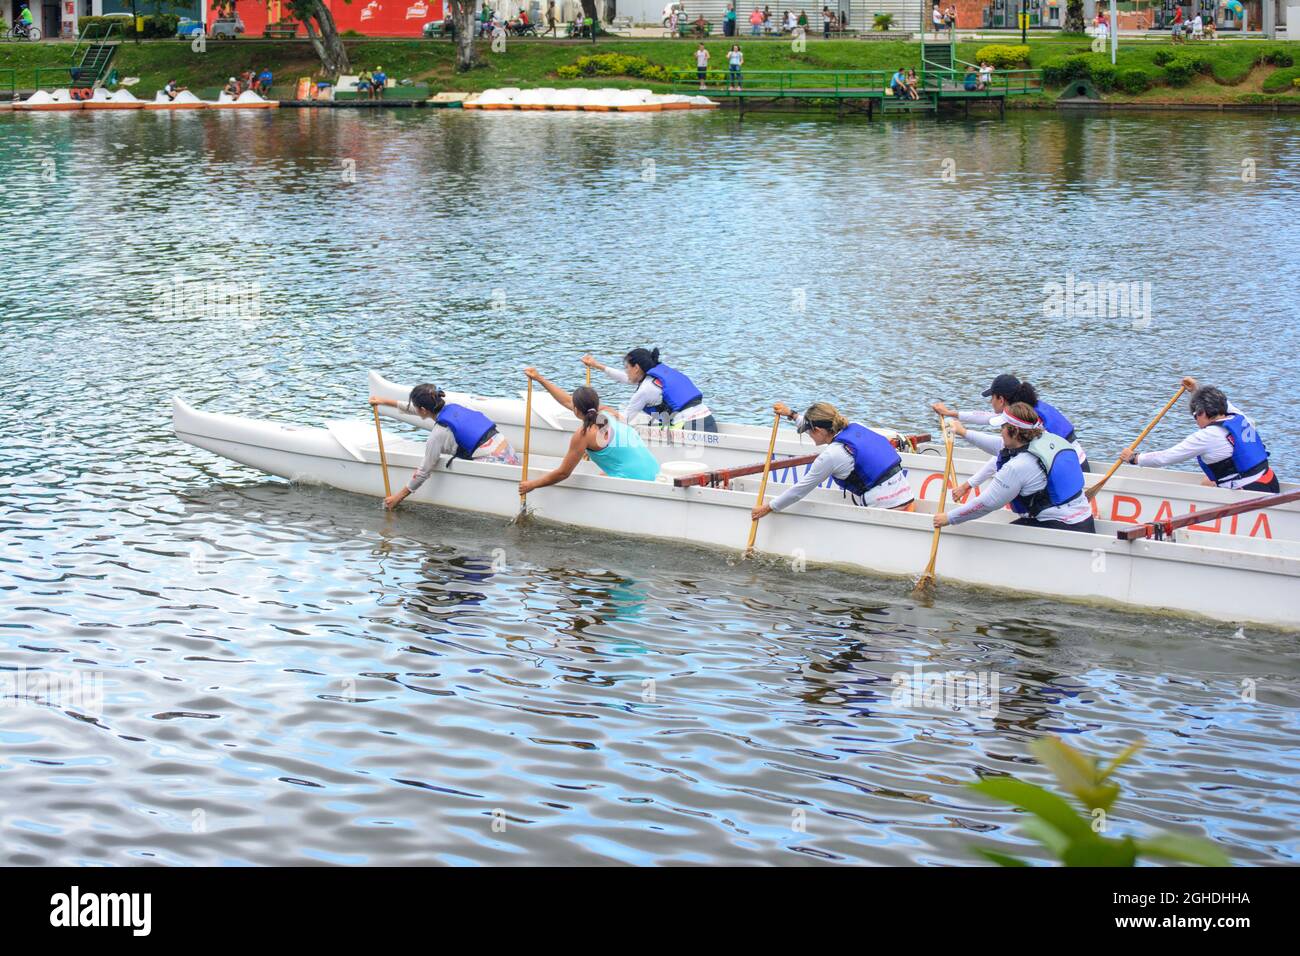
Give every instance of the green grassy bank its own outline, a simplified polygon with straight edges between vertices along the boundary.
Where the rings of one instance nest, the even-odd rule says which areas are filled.
[[[1116,71],[1111,69],[1107,55],[1091,54],[1085,37],[1031,38],[1027,65],[1046,70],[1051,95],[1073,76],[1090,76],[1108,100],[1149,104],[1224,104],[1275,103],[1300,104],[1300,89],[1291,81],[1300,76],[1300,42],[1229,40],[1172,46],[1167,40],[1122,40]],[[454,72],[452,44],[445,41],[393,40],[354,40],[347,43],[354,68],[380,66],[393,78],[409,78],[439,90],[477,91],[497,86],[606,86],[666,88],[662,82],[629,76],[560,77],[556,72],[590,53],[613,52],[640,57],[652,65],[672,69],[692,68],[694,41],[665,39],[608,39],[596,44],[550,40],[512,40],[505,52],[497,54],[480,44],[482,66],[465,75]],[[294,79],[315,73],[318,65],[306,41],[274,42],[245,40],[208,43],[206,53],[193,52],[188,42],[165,40],[123,44],[114,65],[121,77],[140,77],[134,93],[149,97],[171,77],[199,92],[215,90],[229,76],[268,65],[277,77],[277,96],[290,96]],[[748,70],[835,69],[888,70],[919,66],[919,45],[902,41],[808,40],[806,52],[794,53],[788,41],[740,39]],[[7,70],[13,68],[18,89],[33,88],[35,67],[69,67],[71,44],[11,43],[0,45],[0,87],[7,88]],[[726,40],[708,41],[715,66],[725,63]],[[985,42],[959,43],[959,58],[972,61]],[[1052,95],[1016,98],[1011,105],[1043,105]]]

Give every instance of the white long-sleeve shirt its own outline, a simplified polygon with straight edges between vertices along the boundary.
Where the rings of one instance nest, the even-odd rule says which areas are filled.
[[[633,416],[643,412],[649,416],[654,423],[661,423],[659,412],[650,410],[657,409],[664,401],[662,388],[647,374],[637,386],[631,398],[622,410],[624,421],[631,424]],[[670,413],[664,424],[684,422],[706,417],[711,413],[708,407],[702,402],[676,413]],[[611,379],[622,384],[632,384],[625,370],[606,366],[603,371]]]
[[[1219,424],[1213,423],[1198,429],[1176,445],[1164,450],[1143,452],[1135,456],[1131,463],[1145,467],[1161,468],[1200,457],[1208,464],[1214,464],[1231,458],[1233,451],[1226,428]],[[1257,481],[1260,476],[1254,476],[1233,479],[1225,483],[1222,487],[1239,488]],[[1228,407],[1229,414],[1241,414],[1251,427],[1255,427],[1255,422],[1229,402]]]
[[[803,476],[794,485],[787,489],[770,504],[774,512],[780,512],[806,497],[811,491],[833,477],[845,480],[854,473],[854,459],[851,451],[841,442],[831,442],[822,450]],[[889,479],[870,489],[860,498],[853,496],[853,502],[872,507],[895,508],[904,506],[914,499],[914,494],[905,472],[901,471]]]
[[[426,440],[423,459],[406,486],[412,494],[421,487],[438,464],[441,456],[455,457],[459,449],[454,435],[450,428],[440,423],[434,423]],[[515,456],[513,449],[499,432],[476,449],[472,456],[474,460],[490,460],[511,463]],[[399,409],[408,415],[419,415],[418,410],[408,402]]]
[[[994,472],[992,481],[979,497],[973,499],[949,512],[950,524],[956,525],[991,513],[1003,507],[1021,495],[1029,496],[1047,487],[1047,477],[1037,459],[1026,451],[1012,457],[1001,469],[997,469],[995,459],[991,462]],[[1092,515],[1091,504],[1082,492],[1071,501],[1043,509],[1035,518],[1039,521],[1059,521],[1070,525],[1084,521]]]
[[[990,421],[997,413],[991,411],[978,410],[974,411],[958,411],[958,420],[966,425],[975,425],[981,427],[987,427]],[[1087,462],[1087,454],[1080,442],[1077,439],[1071,444],[1079,458],[1081,465]],[[1000,447],[1000,435],[997,439]],[[968,434],[967,441],[971,440]]]

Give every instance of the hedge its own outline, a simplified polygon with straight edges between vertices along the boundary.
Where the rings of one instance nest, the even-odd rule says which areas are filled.
[[[1118,72],[1117,81],[1118,88],[1125,93],[1132,95],[1138,95],[1150,89],[1153,84],[1154,79],[1148,71],[1137,68],[1126,68]]]
[[[144,27],[138,36],[145,39],[160,39],[176,37],[180,16],[172,14],[152,14],[144,16]],[[88,25],[113,23],[117,26],[116,35],[125,38],[135,38],[137,34],[134,18],[118,16],[83,16],[78,19],[78,32],[83,31]]]
[[[581,76],[630,76],[658,82],[671,82],[671,75],[667,68],[651,62],[643,57],[633,55],[613,53],[603,53],[580,57],[574,64],[559,67],[556,72],[557,76],[567,79],[575,79]]]
[[[1265,79],[1262,85],[1262,90],[1267,93],[1276,93],[1291,92],[1295,86],[1300,85],[1300,68],[1292,67],[1277,70]]]
[[[975,61],[981,64],[987,61],[992,64],[994,68],[1001,70],[1027,66],[1029,61],[1030,49],[1027,45],[1016,45],[992,44],[977,49],[975,56]]]

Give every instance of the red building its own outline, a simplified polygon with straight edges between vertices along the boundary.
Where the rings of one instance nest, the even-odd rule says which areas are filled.
[[[323,0],[333,15],[340,34],[353,31],[366,36],[391,37],[420,37],[425,23],[443,19],[443,0]],[[282,6],[279,0],[245,0],[237,4],[238,17],[243,21],[246,36],[261,37],[268,23],[278,23],[287,13],[287,5]],[[217,9],[227,4],[208,1],[208,24],[217,19]],[[298,36],[306,36],[305,28],[298,24]]]

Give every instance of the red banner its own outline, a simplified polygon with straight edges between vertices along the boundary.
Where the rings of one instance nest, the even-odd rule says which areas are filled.
[[[324,0],[333,15],[340,33],[354,31],[365,36],[388,37],[420,37],[425,23],[443,19],[443,1],[438,0]],[[246,37],[261,37],[269,23],[279,23],[288,10],[277,0],[267,2],[247,1],[236,5],[239,18],[243,21]],[[229,4],[209,0],[209,25],[218,18],[218,10]],[[306,36],[304,28],[298,23],[298,36]]]

